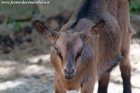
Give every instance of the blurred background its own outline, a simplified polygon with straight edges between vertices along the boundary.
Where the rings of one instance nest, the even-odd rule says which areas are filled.
[[[52,66],[50,62],[49,56],[49,52],[51,47],[51,44],[44,38],[35,31],[33,30],[32,23],[33,20],[38,19],[46,23],[46,25],[53,29],[57,31],[67,22],[74,12],[78,6],[80,0],[49,0],[51,1],[45,0],[48,4],[35,4],[37,5],[33,4],[32,5],[28,4],[24,5],[11,4],[2,4],[0,0],[0,93],[53,93],[53,85],[54,75]],[[140,80],[139,82],[140,76],[140,0],[131,0],[129,9],[130,13],[131,23],[136,31],[136,34],[133,36],[131,46],[131,53],[130,55],[132,67],[132,83],[133,93],[140,93]],[[112,73],[111,81],[109,87],[109,93],[122,93],[122,82],[118,66]],[[97,89],[97,83],[96,85],[95,92]],[[23,0],[25,1],[29,1],[29,0]],[[22,0],[17,0],[20,1],[24,1]],[[31,0],[30,1],[34,1],[35,0]],[[9,1],[11,0],[6,0]]]

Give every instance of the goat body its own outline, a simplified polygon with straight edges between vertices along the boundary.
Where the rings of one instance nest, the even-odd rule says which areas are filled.
[[[98,79],[99,83],[98,93],[107,93],[107,89],[111,70],[117,65],[119,64],[123,81],[123,89],[124,87],[123,93],[131,93],[131,85],[130,81],[131,77],[131,68],[129,58],[130,43],[131,37],[133,30],[132,26],[130,25],[128,9],[128,0],[82,0],[82,1],[78,10],[70,21],[62,27],[61,31],[57,32],[50,30],[44,25],[40,21],[35,21],[34,24],[38,32],[42,33],[47,35],[48,39],[50,39],[54,46],[51,52],[51,61],[55,69],[55,82],[54,80],[55,88],[55,93],[66,93],[67,90],[75,90],[80,89],[81,93],[93,93],[95,81]]]

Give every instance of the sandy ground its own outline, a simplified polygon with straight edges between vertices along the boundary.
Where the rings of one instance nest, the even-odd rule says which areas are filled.
[[[22,60],[9,60],[1,59],[0,62],[0,93],[53,93],[53,85],[54,75],[52,65],[51,65],[49,57],[50,57],[49,54],[44,54],[42,55],[30,56],[26,55],[26,59]],[[131,45],[131,55],[130,53],[132,68],[132,81],[131,79],[132,85],[132,89],[133,93],[140,93],[140,43],[136,41],[139,41],[140,40],[135,40]],[[111,78],[108,91],[110,92],[108,93],[122,93],[122,82],[119,69],[120,68],[116,67],[111,74]],[[97,84],[96,82],[95,91],[94,93],[97,93]],[[76,93],[74,92],[68,92],[71,93]],[[21,57],[19,56],[17,55],[17,57]],[[15,55],[16,57],[16,54]]]

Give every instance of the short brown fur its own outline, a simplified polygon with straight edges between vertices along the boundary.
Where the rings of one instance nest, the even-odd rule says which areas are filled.
[[[39,32],[44,32],[52,42],[53,42],[54,46],[51,52],[51,61],[55,69],[55,82],[54,80],[55,88],[55,93],[66,93],[67,90],[75,90],[80,89],[81,93],[93,93],[95,81],[98,79],[99,83],[98,93],[107,93],[107,89],[111,71],[116,65],[120,64],[120,68],[123,81],[123,93],[131,93],[131,81],[130,83],[131,75],[131,67],[130,65],[129,54],[131,37],[134,31],[130,23],[128,9],[128,0],[83,0],[78,10],[74,16],[67,24],[63,26],[60,32],[51,31],[39,21],[34,21],[34,25]],[[68,44],[70,44],[72,48],[66,49],[68,48]],[[68,73],[68,78],[67,76]]]

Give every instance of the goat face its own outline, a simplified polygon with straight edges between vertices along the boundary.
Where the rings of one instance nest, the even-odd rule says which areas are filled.
[[[35,21],[33,24],[38,32],[46,36],[53,44],[53,46],[51,54],[51,61],[57,73],[63,77],[67,79],[71,79],[75,77],[76,76],[78,71],[83,68],[84,63],[83,61],[87,59],[87,62],[93,56],[92,54],[93,48],[90,46],[88,46],[89,44],[90,39],[99,32],[101,31],[104,25],[104,21],[102,21],[83,32],[75,31],[74,29],[70,29],[66,31],[62,32],[59,32],[53,31],[49,29],[43,23],[39,21]]]

